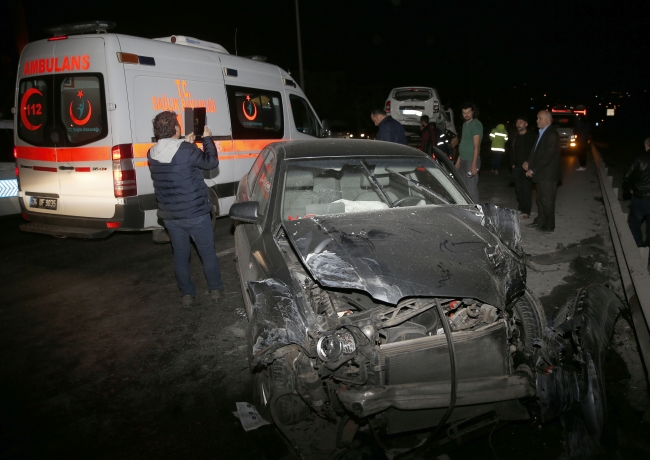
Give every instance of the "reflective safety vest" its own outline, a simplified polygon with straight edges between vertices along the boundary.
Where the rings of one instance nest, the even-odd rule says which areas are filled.
[[[507,132],[503,124],[499,124],[491,131],[490,135],[492,146],[491,150],[497,152],[505,152],[505,144],[508,139]]]

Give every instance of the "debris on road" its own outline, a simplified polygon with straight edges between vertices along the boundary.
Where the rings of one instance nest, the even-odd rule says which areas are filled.
[[[254,430],[264,425],[269,425],[270,423],[262,418],[255,407],[252,404],[244,402],[236,402],[237,411],[233,412],[233,413],[240,421],[245,431],[249,431]]]

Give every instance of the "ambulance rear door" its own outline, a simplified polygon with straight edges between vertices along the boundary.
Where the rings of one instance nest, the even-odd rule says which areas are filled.
[[[115,215],[115,203],[111,155],[111,140],[107,116],[106,89],[107,91],[104,39],[100,37],[74,36],[61,40],[36,43],[24,51],[21,63],[18,89],[17,144],[17,157],[24,205],[29,212],[93,218],[109,218]]]

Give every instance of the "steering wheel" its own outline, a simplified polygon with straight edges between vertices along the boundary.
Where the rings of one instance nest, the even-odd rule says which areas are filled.
[[[418,203],[423,199],[422,197],[412,196],[406,196],[399,199],[395,202],[393,204],[395,207],[408,206],[410,205],[404,203],[412,202],[411,206],[412,205],[414,205]]]

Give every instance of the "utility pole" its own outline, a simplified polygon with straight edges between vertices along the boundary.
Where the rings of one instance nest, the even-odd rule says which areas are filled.
[[[297,27],[298,50],[299,58],[300,85],[304,93],[305,92],[305,88],[303,67],[302,54],[301,39],[300,26],[299,11],[298,0],[295,0],[296,17]]]

